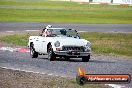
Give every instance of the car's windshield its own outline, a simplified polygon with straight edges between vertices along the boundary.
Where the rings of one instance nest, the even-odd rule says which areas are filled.
[[[72,29],[68,29],[60,28],[56,29],[58,28],[53,29],[55,28],[50,28],[52,29],[47,29],[53,33],[51,34],[58,36],[62,36],[73,37],[77,37],[77,31]]]

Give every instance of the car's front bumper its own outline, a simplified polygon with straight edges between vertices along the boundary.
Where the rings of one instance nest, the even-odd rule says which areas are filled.
[[[73,51],[54,51],[55,54],[59,56],[65,56],[76,57],[80,57],[87,56],[91,54],[91,52],[85,52]]]

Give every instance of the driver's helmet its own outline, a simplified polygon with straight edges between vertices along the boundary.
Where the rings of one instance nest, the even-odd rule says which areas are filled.
[[[52,27],[52,25],[47,25],[46,28],[47,29]]]

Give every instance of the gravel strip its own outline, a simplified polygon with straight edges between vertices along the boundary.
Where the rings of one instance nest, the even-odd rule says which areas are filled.
[[[66,78],[58,77],[50,76],[42,74],[33,73],[20,71],[15,71],[13,70],[0,68],[0,88],[108,88],[108,86],[100,85],[97,84],[95,85],[90,84],[82,86],[79,86],[74,79]]]

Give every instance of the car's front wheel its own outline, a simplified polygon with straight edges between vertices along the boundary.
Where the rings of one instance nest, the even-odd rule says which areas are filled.
[[[84,62],[88,62],[90,58],[90,55],[82,57],[82,61]]]
[[[50,61],[54,61],[56,58],[55,52],[54,54],[51,44],[50,46],[49,44],[48,51],[48,58]]]
[[[38,56],[38,52],[35,51],[33,44],[31,44],[30,47],[30,54],[32,58],[37,58]]]

